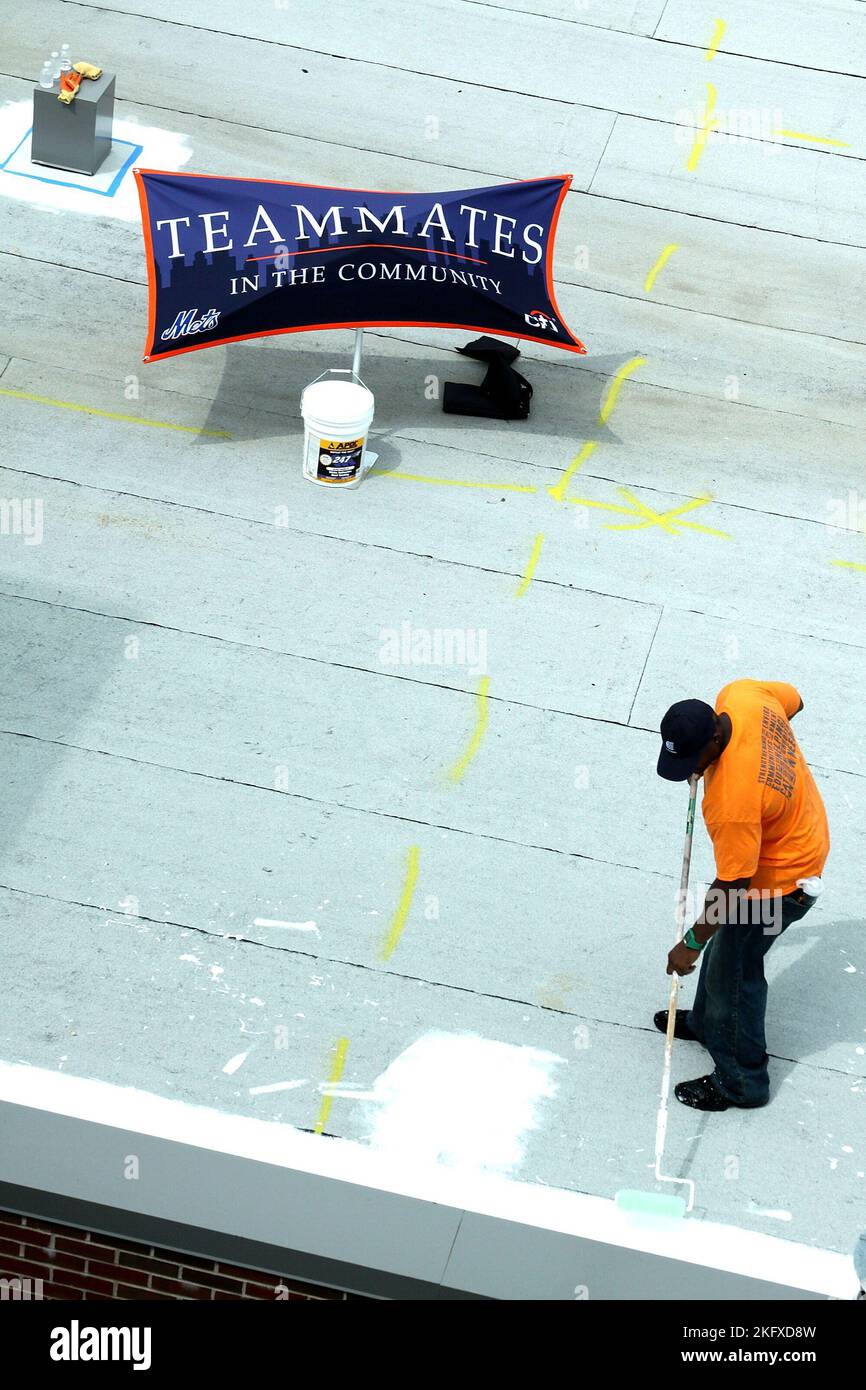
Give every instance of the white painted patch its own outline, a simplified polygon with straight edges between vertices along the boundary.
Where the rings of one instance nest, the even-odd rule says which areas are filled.
[[[748,1210],[752,1214],[787,1222],[792,1220],[792,1213],[784,1209],[766,1209],[758,1207],[754,1202],[750,1202]]]
[[[240,1068],[250,1055],[249,1049],[232,1057],[222,1068],[223,1074],[232,1075]]]
[[[100,217],[111,217],[137,223],[140,219],[140,206],[132,166],[178,170],[189,161],[192,151],[187,136],[127,120],[114,119],[112,132],[115,143],[101,170],[93,177],[33,164],[30,158],[30,137],[16,150],[32,123],[32,101],[6,102],[0,110],[0,163],[7,163],[0,171],[0,195],[56,212],[71,212]],[[104,192],[132,153],[134,145],[143,147],[112,195],[104,197]]]
[[[857,968],[852,964],[850,964],[845,967],[845,973],[857,973]]]
[[[315,921],[295,922],[285,921],[274,919],[255,918],[253,925],[257,927],[269,927],[319,933],[319,930]]]
[[[201,963],[199,958],[192,954],[184,954],[179,957],[179,960],[186,962],[194,963],[198,965]]]
[[[258,1095],[267,1094],[295,1089],[302,1087],[309,1084],[309,1079],[300,1079],[267,1084],[249,1088],[249,1095]]]
[[[217,981],[224,972],[224,967],[217,965],[210,965],[209,970],[210,977],[213,981]]]
[[[610,1199],[543,1187],[492,1173],[450,1168],[428,1162],[408,1163],[402,1153],[388,1154],[364,1144],[300,1132],[288,1124],[221,1112],[146,1092],[27,1065],[0,1062],[0,1102],[9,1104],[169,1141],[193,1149],[206,1149],[316,1178],[324,1178],[366,1189],[366,1203],[375,1202],[378,1191],[447,1206],[454,1212],[468,1211],[629,1251],[641,1251],[837,1299],[854,1299],[858,1285],[850,1255],[803,1245],[760,1232],[737,1229],[706,1220],[686,1220],[669,1224],[664,1232],[634,1229]],[[33,1180],[33,1155],[13,1148],[6,1156],[5,1177],[18,1184]],[[61,1156],[39,1153],[40,1177],[49,1184]],[[94,1198],[84,1175],[78,1175],[81,1196]]]
[[[374,1147],[418,1161],[436,1161],[463,1168],[513,1172],[523,1160],[526,1135],[539,1125],[539,1102],[554,1095],[557,1088],[552,1075],[555,1066],[566,1059],[549,1052],[489,1040],[475,1035],[432,1032],[418,1040],[399,1056],[375,1082],[371,1140]]]

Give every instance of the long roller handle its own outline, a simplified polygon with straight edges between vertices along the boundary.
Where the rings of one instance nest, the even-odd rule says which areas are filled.
[[[679,984],[679,976],[674,972],[672,979],[668,1013],[660,1108],[658,1113],[655,1151],[657,1175],[659,1173],[664,1147],[667,1127],[673,1045]],[[680,942],[684,935],[697,793],[698,775],[694,773],[689,781],[690,792],[680,885],[676,909],[676,943]]]

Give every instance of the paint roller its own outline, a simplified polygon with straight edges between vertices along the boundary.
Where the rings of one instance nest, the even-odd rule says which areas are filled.
[[[693,1209],[695,1185],[692,1179],[666,1175],[661,1171],[667,1130],[672,1056],[679,983],[679,977],[675,972],[672,976],[668,1013],[663,1071],[655,1141],[655,1177],[658,1182],[684,1185],[688,1190],[688,1202],[680,1195],[624,1189],[615,1194],[615,1203],[619,1209],[629,1214],[678,1218]],[[677,943],[682,940],[684,934],[698,779],[698,774],[692,774],[689,783],[689,799],[680,886],[676,909]]]

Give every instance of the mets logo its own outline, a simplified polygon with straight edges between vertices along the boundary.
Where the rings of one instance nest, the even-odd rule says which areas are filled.
[[[532,310],[524,315],[525,320],[529,326],[552,331],[558,334],[558,326],[554,319],[544,311]]]
[[[199,319],[195,318],[198,312],[196,308],[180,311],[177,315],[172,325],[161,334],[161,340],[170,340],[213,329],[217,324],[221,312],[213,308],[206,310]]]

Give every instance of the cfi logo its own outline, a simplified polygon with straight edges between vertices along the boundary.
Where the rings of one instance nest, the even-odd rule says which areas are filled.
[[[668,752],[672,754],[676,754],[675,744],[670,740],[665,740],[665,746]]]
[[[221,313],[214,308],[206,310],[200,318],[196,319],[197,308],[180,311],[177,315],[172,325],[161,334],[161,340],[170,340],[209,330],[216,327]]]
[[[559,331],[557,323],[550,315],[543,311],[533,310],[524,315],[525,320],[529,326],[552,331],[556,333]]]

